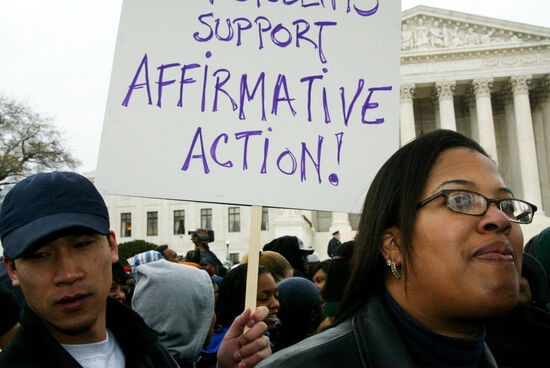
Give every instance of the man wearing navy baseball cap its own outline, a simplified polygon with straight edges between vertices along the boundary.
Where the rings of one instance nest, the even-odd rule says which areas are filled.
[[[21,287],[26,300],[20,321],[21,325],[8,348],[0,353],[0,366],[53,367],[103,366],[114,367],[178,367],[167,350],[160,345],[156,333],[148,327],[140,316],[122,304],[108,298],[112,280],[111,264],[118,261],[118,248],[114,232],[110,230],[108,210],[103,199],[93,184],[83,176],[69,172],[52,172],[33,175],[16,184],[6,195],[0,211],[0,236],[4,250],[4,261],[13,285]],[[252,315],[249,310],[235,320],[233,330],[218,356],[219,366],[236,367],[241,361],[250,367],[271,353],[262,321],[268,313],[261,308]],[[246,324],[251,327],[247,334],[241,335]]]

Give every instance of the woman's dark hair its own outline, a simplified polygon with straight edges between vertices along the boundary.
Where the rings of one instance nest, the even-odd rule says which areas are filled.
[[[112,281],[120,285],[125,286],[129,276],[124,269],[123,265],[119,262],[116,262],[112,264]]]
[[[311,278],[313,282],[313,277],[317,271],[322,270],[326,273],[325,274],[327,273],[328,269],[329,266],[332,260],[333,259],[327,259],[322,261],[314,267],[311,273]]]
[[[324,300],[328,302],[333,301],[341,301],[350,278],[351,270],[351,260],[342,258],[333,258],[329,264],[326,277],[325,286],[321,294]]]
[[[247,264],[241,264],[235,268],[231,269],[225,276],[219,288],[218,297],[216,308],[217,323],[223,326],[230,326],[234,319],[243,312],[245,303],[247,272]],[[269,272],[264,267],[260,266],[258,270],[258,276]]]
[[[337,249],[334,256],[325,271],[327,275],[324,289],[322,292],[323,299],[328,302],[333,301],[341,301],[350,277],[351,271],[351,261],[353,253],[355,241],[352,240],[342,243]]]
[[[355,244],[355,240],[351,240],[343,243],[339,246],[336,249],[334,253],[334,257],[347,259],[351,260],[352,257]]]
[[[357,235],[350,279],[339,310],[335,318],[334,326],[351,316],[364,305],[368,298],[383,287],[386,268],[384,259],[381,253],[382,240],[385,230],[393,226],[400,229],[399,245],[403,258],[402,273],[406,283],[407,264],[412,265],[412,253],[411,242],[413,225],[416,217],[417,205],[432,167],[442,152],[451,148],[465,147],[478,152],[487,157],[489,156],[478,143],[459,133],[448,130],[437,130],[418,137],[394,153],[384,164],[375,176],[366,196]]]

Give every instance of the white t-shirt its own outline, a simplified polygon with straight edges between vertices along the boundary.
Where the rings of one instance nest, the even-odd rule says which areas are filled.
[[[125,357],[114,335],[107,328],[107,336],[105,340],[100,342],[87,344],[61,344],[83,368],[125,368]]]

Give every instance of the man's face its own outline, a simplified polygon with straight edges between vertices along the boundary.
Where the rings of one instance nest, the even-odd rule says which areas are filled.
[[[169,248],[165,250],[163,254],[166,260],[170,261],[171,262],[177,263],[179,262],[179,258],[176,252],[172,249]]]
[[[110,290],[112,279],[111,263],[118,261],[118,251],[114,232],[108,236],[97,234],[79,234],[63,236],[43,245],[28,253],[14,260],[15,268],[9,260],[5,262],[14,286],[21,286],[28,306],[41,318],[52,335],[61,343],[81,344],[100,341],[106,338],[106,301]]]

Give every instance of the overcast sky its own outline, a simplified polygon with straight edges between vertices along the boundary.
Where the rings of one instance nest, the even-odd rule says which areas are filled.
[[[74,0],[0,0],[0,93],[30,105],[40,114],[51,117],[62,132],[71,151],[82,163],[78,171],[83,172],[94,170],[96,165],[115,43],[122,0],[96,0],[92,1]],[[524,0],[520,1],[498,0],[402,0],[403,11],[420,4],[550,28],[550,0]]]

